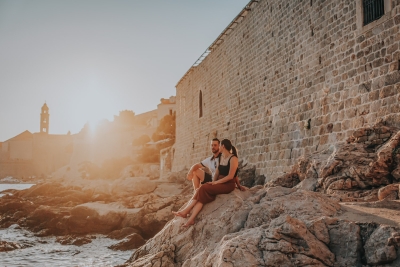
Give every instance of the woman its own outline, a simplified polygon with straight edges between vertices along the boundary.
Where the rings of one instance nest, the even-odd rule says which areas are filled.
[[[213,181],[205,184],[198,189],[186,208],[177,212],[173,212],[175,216],[186,218],[192,209],[192,213],[187,222],[182,226],[187,227],[193,225],[197,215],[201,210],[204,204],[210,203],[215,200],[216,195],[221,194],[227,194],[233,191],[236,186],[234,177],[237,177],[238,167],[237,149],[232,145],[230,140],[226,139],[221,141],[220,150],[221,154],[220,163],[214,177]]]

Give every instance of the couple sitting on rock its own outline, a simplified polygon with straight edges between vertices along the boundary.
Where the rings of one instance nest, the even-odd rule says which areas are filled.
[[[204,204],[214,201],[217,194],[227,194],[233,191],[237,185],[239,190],[246,190],[246,187],[241,186],[237,176],[238,170],[238,160],[237,151],[229,139],[225,139],[220,142],[217,138],[214,138],[211,143],[211,148],[213,156],[204,160],[200,163],[193,165],[189,171],[187,177],[188,180],[192,180],[195,191],[194,195],[185,208],[177,212],[173,212],[175,216],[186,218],[190,211],[192,212],[187,222],[182,226],[187,227],[194,224],[194,221],[197,215],[201,210]]]

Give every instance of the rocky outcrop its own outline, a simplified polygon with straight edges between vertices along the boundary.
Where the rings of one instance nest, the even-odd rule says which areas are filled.
[[[259,186],[244,192],[238,190],[226,195],[219,195],[215,201],[204,206],[194,225],[186,229],[181,226],[187,220],[179,217],[172,220],[156,235],[135,251],[131,258],[124,266],[139,267],[148,266],[276,266],[368,266],[388,264],[384,266],[396,266],[400,260],[398,256],[399,252],[400,229],[386,226],[374,226],[343,220],[335,217],[342,212],[339,200],[317,192],[280,187],[263,188]]]
[[[319,152],[300,158],[290,172],[267,183],[266,187],[281,186],[292,188],[295,187],[313,191],[317,191],[332,195],[339,197],[342,201],[373,201],[385,199],[398,199],[400,178],[399,174],[400,166],[400,130],[394,127],[385,126],[382,122],[374,126],[362,128],[357,130],[348,138],[347,143],[338,145],[327,150]]]
[[[239,169],[239,173],[238,174],[239,180],[242,186],[246,186],[246,187],[250,188],[254,186],[260,185],[264,185],[266,179],[264,175],[256,175],[256,170],[255,166],[251,166],[253,167],[243,167]]]
[[[138,234],[134,233],[126,237],[125,238],[125,239],[118,243],[109,247],[110,249],[115,250],[123,250],[121,251],[131,250],[135,249],[141,246],[145,243],[145,240]]]
[[[17,249],[21,249],[31,247],[33,246],[33,244],[25,243],[27,242],[21,243],[12,242],[2,241],[0,239],[0,252],[5,252],[12,251]]]
[[[92,242],[92,238],[93,239],[97,238],[94,236],[77,236],[67,235],[69,236],[65,236],[57,237],[56,242],[57,242],[63,245],[70,245],[81,246]]]
[[[135,233],[142,238],[149,238],[155,235],[167,222],[173,218],[171,211],[177,209],[185,203],[190,196],[192,190],[186,190],[186,194],[180,194],[185,187],[181,184],[176,184],[165,182],[160,182],[146,178],[134,177],[116,179],[111,184],[108,191],[92,187],[65,186],[59,183],[49,183],[37,185],[23,191],[14,191],[10,194],[0,198],[0,227],[6,228],[15,223],[34,231],[37,236],[46,236],[50,235],[63,236],[81,236],[89,234],[108,234],[113,233],[119,239]],[[61,242],[74,243],[75,241],[65,237]]]

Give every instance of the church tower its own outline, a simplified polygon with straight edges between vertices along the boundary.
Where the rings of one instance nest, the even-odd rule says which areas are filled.
[[[48,134],[49,130],[49,109],[46,103],[42,106],[41,110],[40,121],[40,133],[44,133]]]

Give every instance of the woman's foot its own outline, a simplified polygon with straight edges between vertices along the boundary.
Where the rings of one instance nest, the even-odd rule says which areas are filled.
[[[187,221],[186,223],[182,225],[182,227],[187,228],[191,227],[190,226],[194,225],[194,221]]]
[[[176,212],[174,211],[171,212],[176,216],[182,217],[183,218],[187,218],[187,214],[183,213],[179,211]]]

